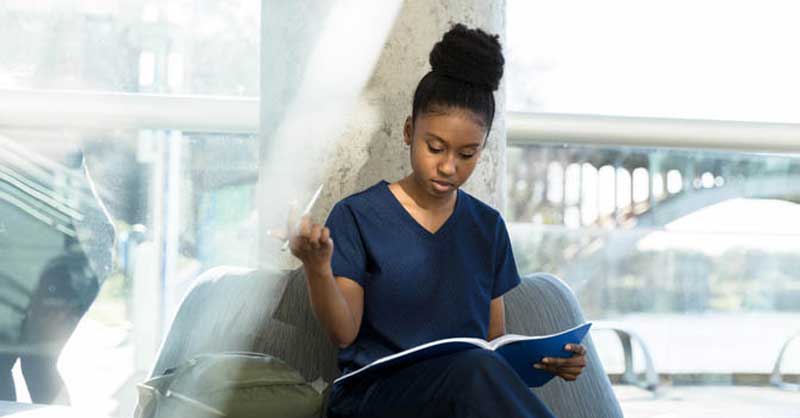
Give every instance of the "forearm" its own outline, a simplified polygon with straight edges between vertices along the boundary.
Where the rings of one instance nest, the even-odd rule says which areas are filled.
[[[352,312],[340,290],[329,266],[325,268],[310,268],[304,265],[312,308],[316,317],[326,331],[330,339],[340,347],[349,346],[355,339],[358,332]]]
[[[490,310],[490,317],[487,341],[490,341],[506,334],[505,319],[505,310],[502,296],[496,298],[491,301]]]
[[[495,339],[505,335],[506,333],[504,329],[503,330],[497,331],[491,331],[490,329],[490,332],[487,338],[487,341],[491,341]]]

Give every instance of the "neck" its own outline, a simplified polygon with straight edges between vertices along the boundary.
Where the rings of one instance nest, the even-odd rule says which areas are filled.
[[[419,207],[425,210],[437,211],[438,210],[449,210],[454,206],[457,196],[457,190],[447,195],[438,198],[429,194],[417,184],[412,174],[411,174],[397,182],[404,193]]]

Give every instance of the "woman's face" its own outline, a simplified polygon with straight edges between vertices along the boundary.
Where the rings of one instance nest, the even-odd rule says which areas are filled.
[[[414,122],[409,117],[406,121],[404,131],[405,142],[411,147],[411,162],[414,179],[418,186],[435,198],[443,198],[451,196],[469,178],[476,166],[486,137],[486,129],[483,125],[479,116],[472,111],[460,109],[449,109],[444,112],[419,114]]]

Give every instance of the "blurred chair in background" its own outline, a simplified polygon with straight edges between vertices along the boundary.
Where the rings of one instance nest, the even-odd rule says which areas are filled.
[[[69,396],[56,366],[61,350],[96,297],[105,278],[111,271],[115,232],[109,216],[97,194],[82,155],[78,154],[79,171],[40,158],[26,158],[24,153],[7,153],[0,161],[0,218],[6,220],[0,240],[0,317],[0,400],[16,401],[16,388],[11,370],[18,359],[31,400],[36,403],[69,403]]]

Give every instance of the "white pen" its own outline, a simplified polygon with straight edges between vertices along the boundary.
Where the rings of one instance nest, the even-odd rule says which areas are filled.
[[[301,218],[309,214],[315,203],[318,199],[320,195],[323,188],[324,184],[320,184],[320,185],[314,194],[301,215]],[[290,242],[290,236],[284,243],[280,251],[285,251],[288,249]],[[298,228],[295,226],[295,230]]]

